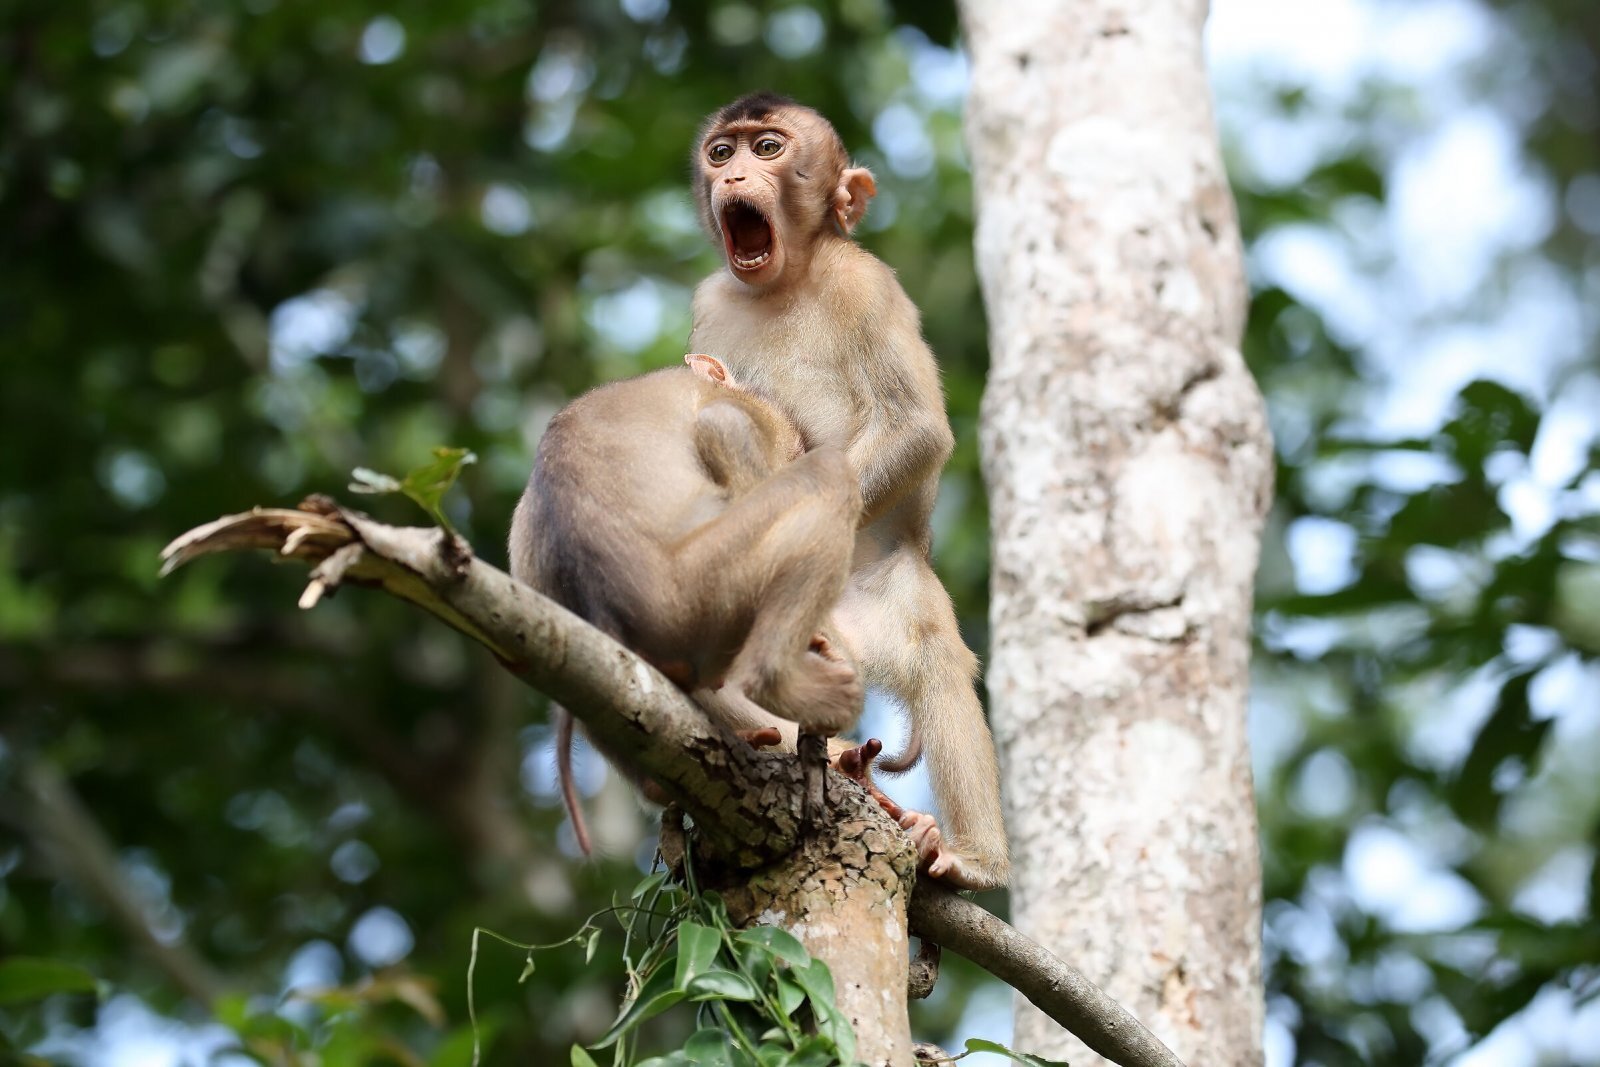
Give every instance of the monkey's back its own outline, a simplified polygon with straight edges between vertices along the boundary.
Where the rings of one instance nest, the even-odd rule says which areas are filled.
[[[512,574],[626,643],[649,643],[641,620],[671,617],[689,594],[674,583],[674,548],[725,509],[734,487],[719,468],[728,464],[765,474],[782,461],[783,432],[794,433],[771,406],[733,387],[712,383],[681,366],[597,387],[575,399],[553,417],[541,440],[529,484],[517,508],[510,535]],[[714,447],[728,440],[730,425],[734,442],[747,448],[730,457]]]

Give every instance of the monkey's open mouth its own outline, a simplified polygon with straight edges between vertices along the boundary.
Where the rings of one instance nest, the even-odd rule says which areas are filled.
[[[731,265],[741,271],[754,271],[765,265],[772,256],[774,241],[773,229],[764,213],[752,205],[734,201],[723,210],[721,221],[727,255]]]

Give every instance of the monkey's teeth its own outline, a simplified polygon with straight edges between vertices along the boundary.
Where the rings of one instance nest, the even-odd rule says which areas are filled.
[[[735,254],[734,259],[736,265],[742,269],[753,269],[765,264],[770,257],[770,251],[764,251],[758,255],[748,259]]]

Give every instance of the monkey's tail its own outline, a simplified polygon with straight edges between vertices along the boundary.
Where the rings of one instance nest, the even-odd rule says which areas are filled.
[[[875,769],[891,775],[903,773],[917,764],[923,756],[923,740],[918,726],[914,722],[910,727],[904,751],[896,757],[880,757],[875,764]]]
[[[567,810],[577,844],[584,856],[592,855],[592,846],[573,774],[572,754],[574,739],[574,718],[563,706],[551,703],[551,713],[555,726],[558,779],[564,804]]]

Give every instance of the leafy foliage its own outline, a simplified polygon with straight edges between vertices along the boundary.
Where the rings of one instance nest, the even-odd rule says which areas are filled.
[[[158,586],[155,553],[172,534],[221,513],[337,488],[352,468],[406,471],[437,442],[457,442],[481,462],[418,481],[423,501],[493,560],[543,420],[589,384],[679,359],[689,287],[712,267],[684,185],[685,144],[700,115],[744,90],[771,85],[817,105],[881,181],[862,239],[899,272],[942,362],[958,445],[941,500],[935,553],[975,648],[985,645],[987,546],[975,437],[986,333],[971,261],[972,206],[961,146],[954,10],[950,5],[856,0],[820,7],[673,0],[389,5],[26,0],[0,13],[0,308],[5,357],[0,468],[0,960],[58,959],[120,992],[0,1003],[0,1040],[24,1050],[49,1037],[83,1053],[127,997],[177,1020],[197,1017],[171,966],[174,952],[245,991],[213,1002],[243,1046],[465,1064],[472,1038],[459,976],[474,927],[514,928],[549,942],[635,879],[650,846],[633,820],[599,819],[607,858],[580,866],[562,839],[541,707],[456,636],[377,599],[346,594],[302,616],[281,573],[259,566],[192,568]],[[1489,322],[1528,287],[1594,293],[1594,5],[1567,0],[1473,0],[1450,7],[1487,20],[1495,39],[1450,105],[1502,120],[1541,199],[1485,282],[1405,331],[1391,320],[1421,297],[1395,285],[1354,326],[1320,290],[1270,270],[1275,239],[1310,232],[1334,242],[1361,272],[1383,269],[1398,153],[1426,135],[1427,101],[1378,79],[1348,113],[1330,115],[1323,84],[1255,86],[1250,113],[1295,131],[1332,123],[1334,146],[1288,177],[1259,174],[1235,147],[1230,162],[1257,287],[1244,351],[1267,394],[1278,444],[1278,494],[1259,581],[1256,709],[1271,1015],[1301,1062],[1403,1064],[1449,1059],[1537,1000],[1585,1008],[1596,986],[1600,811],[1582,695],[1600,648],[1600,528],[1594,448],[1543,489],[1547,520],[1529,522],[1525,500],[1556,434],[1556,408],[1597,381],[1593,315],[1544,335],[1507,331],[1502,370],[1570,348],[1544,392],[1507,381],[1467,382],[1438,423],[1392,435],[1371,425],[1395,359],[1411,360],[1430,329]],[[621,958],[549,952],[533,972],[486,952],[476,978],[497,995],[478,1021],[496,1062],[579,1062],[612,1023]],[[67,849],[40,834],[31,770],[58,769],[94,828]],[[916,1006],[918,1034],[942,1041],[961,1019],[978,974],[952,958],[931,1001]],[[1351,876],[1375,850],[1411,872],[1403,893],[1372,897]],[[661,1046],[688,1050],[695,1025],[684,1006],[641,1024]],[[1302,542],[1314,534],[1345,548],[1335,580],[1309,580]],[[397,994],[429,989],[446,1023]]]
[[[0,310],[7,372],[0,407],[0,657],[0,954],[69,959],[154,1010],[194,1022],[195,1006],[127,919],[145,914],[175,951],[251,997],[262,1019],[321,1009],[275,995],[288,988],[352,988],[371,975],[460,975],[471,928],[514,928],[548,942],[636,877],[649,832],[618,795],[595,802],[605,859],[581,864],[562,826],[543,706],[464,640],[378,599],[349,593],[301,614],[281,571],[247,563],[198,569],[157,583],[155,553],[173,534],[221,513],[337,490],[353,468],[403,473],[445,441],[477,455],[449,491],[418,489],[487,559],[496,560],[542,424],[565,399],[597,382],[681,359],[689,289],[716,261],[695,223],[683,160],[701,115],[761,85],[791,92],[828,112],[884,190],[861,232],[924,304],[962,438],[939,554],[975,643],[982,644],[986,550],[974,440],[985,330],[970,258],[971,207],[954,97],[913,88],[911,66],[953,70],[954,11],[945,5],[853,3],[817,15],[701,1],[576,3],[226,4],[93,0],[88,5],[11,4],[0,21]],[[605,1031],[622,977],[618,959],[554,953],[519,987],[498,957],[481,961],[479,982],[516,989],[483,1014],[497,1061],[552,1062]],[[57,768],[89,815],[126,897],[116,901],[31,826],[28,771]],[[436,993],[449,1027],[391,1003],[353,1014],[426,1059],[456,1048],[467,1017],[462,983],[443,981]],[[0,1029],[25,1048],[49,1035],[84,1049],[116,1013],[63,997],[0,1010]],[[926,123],[926,152],[892,167],[871,126],[891,104]],[[929,1011],[931,1034],[954,1024],[977,970],[949,967],[950,997]],[[368,497],[381,519],[416,521],[412,502]],[[322,1022],[293,1038],[316,1047]]]
[[[771,927],[735,929],[719,896],[675,884],[664,871],[650,874],[633,888],[628,903],[610,910],[619,917],[625,937],[622,955],[630,990],[614,1022],[587,1048],[574,1044],[569,1057],[576,1067],[595,1063],[592,1052],[611,1049],[614,1067],[826,1067],[853,1063],[854,1035],[848,1019],[835,1007],[833,979],[825,963],[812,959],[799,940],[785,930]],[[637,1050],[645,1024],[681,1005],[694,1005],[694,1027],[678,1050],[641,1059]],[[527,952],[520,982],[535,972],[534,952],[573,942],[586,944],[586,960],[594,959],[598,913],[571,937],[551,945],[531,946],[490,935]],[[473,960],[478,959],[475,931]]]
[[[349,489],[353,492],[368,494],[401,493],[417,504],[440,526],[453,530],[442,509],[443,497],[455,483],[463,467],[476,462],[477,458],[469,449],[442,447],[433,448],[434,461],[413,469],[400,479],[361,467],[353,469]]]

